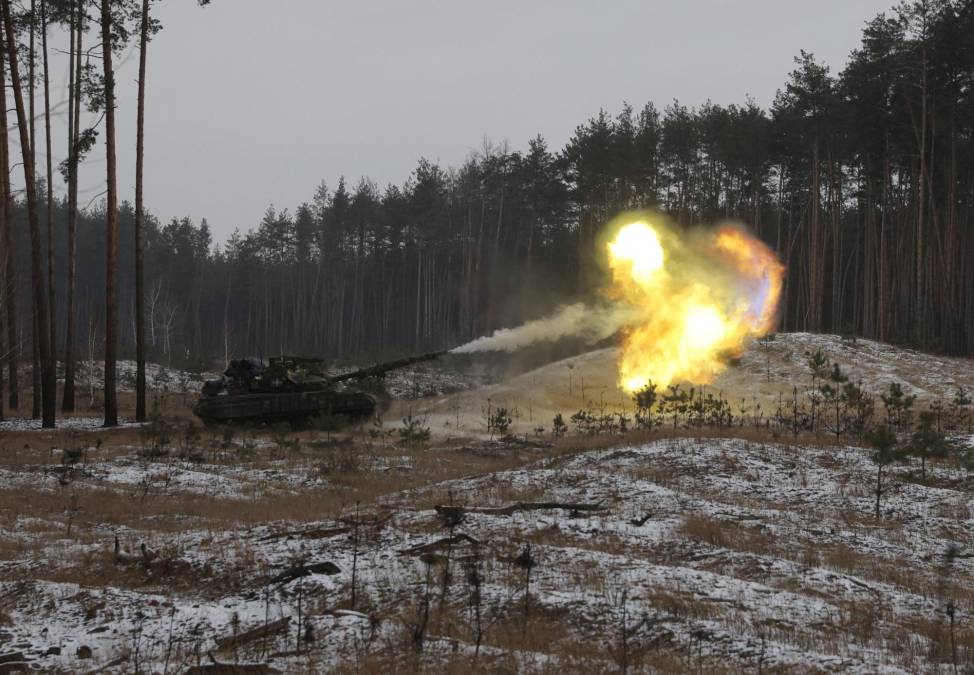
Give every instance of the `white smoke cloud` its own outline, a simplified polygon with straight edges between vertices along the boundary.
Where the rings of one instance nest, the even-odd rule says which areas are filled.
[[[632,320],[633,309],[577,303],[561,307],[550,316],[535,320],[514,328],[499,329],[490,336],[481,337],[450,351],[457,353],[467,353],[487,351],[504,351],[511,352],[528,346],[537,342],[552,341],[569,337],[581,339],[587,344],[593,344],[612,335]]]

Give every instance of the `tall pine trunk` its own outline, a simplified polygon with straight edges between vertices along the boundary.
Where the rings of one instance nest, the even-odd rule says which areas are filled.
[[[62,408],[63,412],[74,412],[75,406],[75,338],[76,242],[78,177],[79,153],[81,86],[82,64],[83,4],[79,1],[77,5],[77,15],[73,14],[71,46],[72,54],[69,95],[68,203],[67,288],[67,319],[65,343],[65,381],[63,393]]]
[[[36,12],[35,0],[31,0],[30,6],[28,68],[29,116],[29,148],[30,162],[34,168],[36,178],[36,134],[35,91],[36,75],[35,71],[36,55],[35,42]],[[41,417],[42,372],[40,361],[40,349],[38,339],[39,324],[36,312],[36,303],[32,307],[32,418],[37,419]]]
[[[16,308],[16,295],[15,240],[12,222],[12,200],[10,179],[9,139],[7,122],[6,77],[6,47],[0,50],[0,200],[0,216],[3,226],[3,240],[7,263],[3,281],[7,324],[8,403],[11,410],[17,409],[19,405],[19,382],[17,368],[20,354],[18,330],[18,314]]]
[[[56,365],[57,346],[55,289],[54,270],[55,265],[54,254],[53,196],[53,171],[50,102],[49,57],[47,34],[47,13],[46,0],[41,0],[40,10],[41,14],[42,58],[44,93],[44,109],[46,156],[46,218],[48,249],[47,259],[49,319],[50,342],[52,353],[52,361]]]
[[[104,425],[108,427],[117,426],[118,422],[116,380],[117,346],[117,301],[116,297],[117,243],[117,182],[116,171],[115,88],[112,47],[112,21],[110,0],[101,0],[101,28],[104,82],[105,112],[107,201],[106,210],[106,305],[104,399]]]
[[[137,120],[136,190],[135,237],[135,288],[137,376],[136,389],[136,420],[143,423],[146,418],[146,386],[144,328],[145,322],[144,309],[144,246],[143,241],[144,219],[143,189],[144,167],[144,124],[146,59],[149,25],[149,0],[143,0],[140,39],[140,55],[138,89]]]
[[[27,114],[24,104],[17,59],[17,48],[15,40],[9,0],[1,0],[2,4],[3,19],[7,43],[7,54],[10,66],[11,82],[15,100],[22,153],[31,243],[32,275],[34,310],[36,318],[38,347],[41,370],[42,424],[44,428],[53,428],[55,424],[56,383],[51,354],[47,299],[42,266],[41,243],[35,175],[29,136]]]

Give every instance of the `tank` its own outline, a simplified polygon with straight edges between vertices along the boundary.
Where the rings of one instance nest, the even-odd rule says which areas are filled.
[[[352,382],[373,378],[381,378],[389,371],[437,358],[447,352],[435,352],[377,364],[369,367],[335,376],[329,376],[321,359],[287,356],[272,357],[266,364],[261,360],[249,358],[231,360],[222,377],[203,384],[200,398],[193,409],[194,414],[206,423],[245,422],[270,423],[282,421],[298,423],[319,415],[340,416],[351,421],[373,415],[379,406],[378,398]]]

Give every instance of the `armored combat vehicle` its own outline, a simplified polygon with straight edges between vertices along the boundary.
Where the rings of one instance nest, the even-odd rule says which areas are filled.
[[[435,359],[447,352],[436,352],[387,362],[335,376],[328,375],[321,359],[284,356],[270,358],[268,363],[252,358],[231,360],[223,377],[205,382],[200,398],[193,409],[194,414],[208,424],[228,422],[252,422],[265,423],[282,421],[299,422],[322,414],[343,417],[352,421],[373,415],[379,404],[377,397],[364,389],[360,383],[368,378],[380,378],[390,371],[417,363]]]

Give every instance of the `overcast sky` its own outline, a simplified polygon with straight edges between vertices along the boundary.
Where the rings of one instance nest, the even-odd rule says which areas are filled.
[[[268,205],[289,209],[310,198],[322,179],[332,188],[343,173],[350,185],[366,174],[381,185],[403,182],[421,157],[456,166],[487,138],[521,148],[539,132],[554,150],[561,147],[576,127],[603,107],[615,114],[626,100],[638,108],[652,99],[661,109],[675,98],[686,104],[742,102],[747,94],[766,107],[787,76],[800,49],[810,51],[838,71],[859,42],[863,22],[891,6],[891,0],[661,0],[585,2],[433,1],[217,0],[202,10],[194,0],[166,0],[153,4],[164,28],[149,47],[146,149],[146,206],[162,220],[188,215],[208,219],[217,240],[256,225]],[[119,198],[133,200],[137,51],[131,51],[119,66]],[[84,173],[82,206],[103,189],[103,146],[99,143]]]

